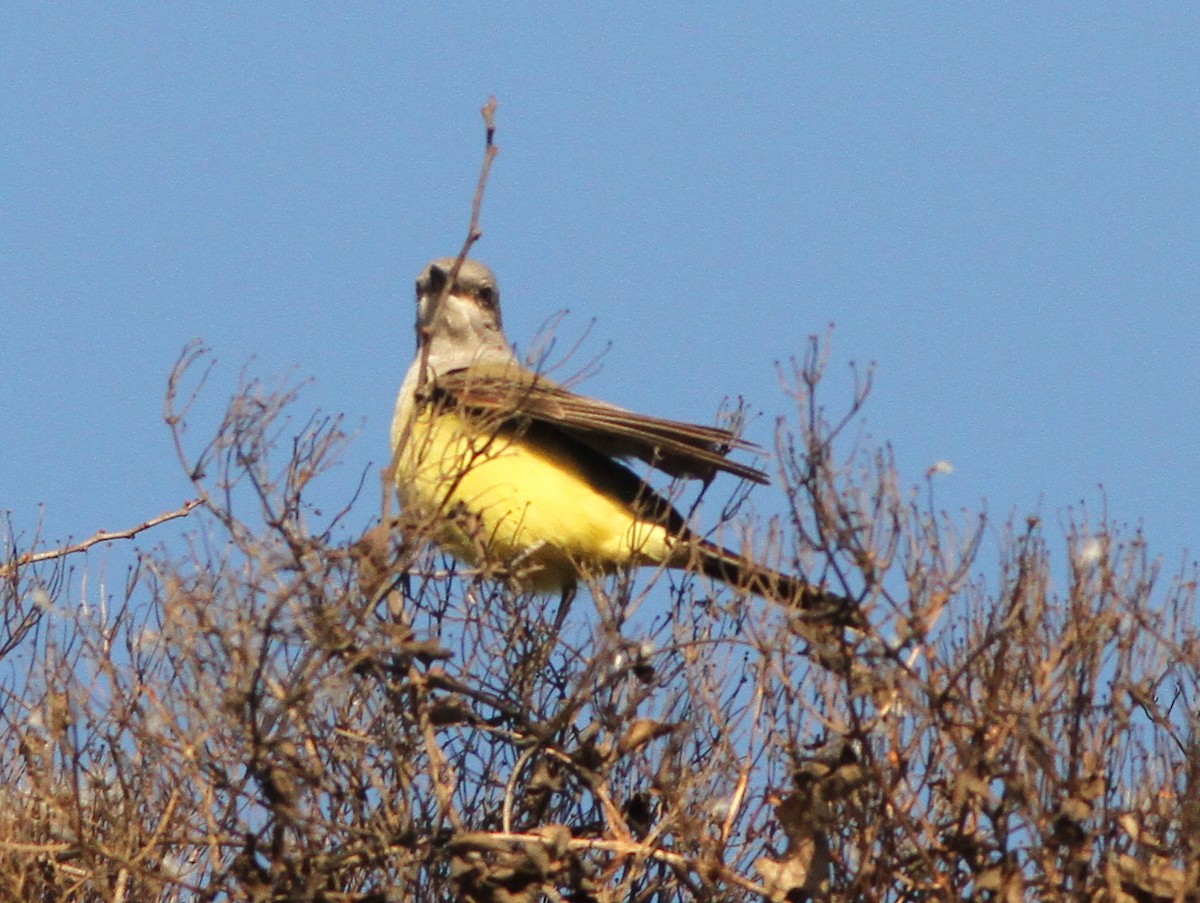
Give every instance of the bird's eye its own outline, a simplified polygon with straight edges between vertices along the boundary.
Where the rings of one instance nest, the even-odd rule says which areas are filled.
[[[477,292],[477,298],[482,305],[490,309],[495,307],[496,301],[496,293],[494,288],[490,286],[481,286]]]

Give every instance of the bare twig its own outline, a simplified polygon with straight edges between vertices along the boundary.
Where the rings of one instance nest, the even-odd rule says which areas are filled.
[[[706,873],[709,878],[717,877],[750,892],[761,895],[766,894],[763,886],[718,863],[698,860],[669,850],[630,839],[597,839],[572,837],[563,844],[568,851],[603,851],[626,857],[637,857],[650,859],[665,863],[677,869],[698,873]],[[534,844],[551,845],[556,841],[544,833],[482,832],[461,833],[450,842],[451,846],[493,851],[512,844]]]
[[[179,509],[161,514],[131,528],[117,531],[100,531],[91,537],[75,544],[40,552],[28,552],[0,566],[0,578],[7,578],[26,565],[60,558],[86,551],[96,544],[131,538],[142,532],[174,519],[185,517],[202,502],[199,498],[186,501]]]
[[[495,126],[494,116],[498,105],[493,95],[480,111],[485,121],[486,135],[486,146],[485,155],[472,205],[472,214],[467,239],[461,251],[452,276],[457,274],[457,268],[466,257],[471,247],[482,235],[479,227],[481,208],[487,182],[492,164],[500,149],[494,144]]]
[[[427,319],[427,325],[418,326],[417,344],[420,362],[417,387],[418,394],[428,378],[427,370],[429,351],[429,323],[433,321],[433,315],[452,289],[460,269],[474,243],[481,237],[480,222],[482,204],[492,164],[500,149],[494,144],[495,128],[495,114],[498,104],[493,95],[481,110],[485,123],[485,153],[472,205],[472,211],[466,239],[457,257],[446,282],[434,303],[434,310]],[[387,523],[391,516],[391,507],[395,486],[395,478],[400,451],[406,444],[411,424],[405,424],[405,431],[395,444],[389,464],[383,474],[381,512],[381,521]]]
[[[435,302],[434,309],[427,321],[432,322],[438,308],[453,288],[459,272],[473,245],[482,235],[480,228],[481,208],[491,167],[499,148],[494,144],[495,126],[494,117],[497,106],[495,98],[491,96],[480,112],[485,120],[485,153],[472,203],[472,210],[467,237]],[[421,367],[419,372],[418,391],[421,389],[427,376],[426,369],[429,351],[429,324],[421,327],[418,338],[421,355]]]

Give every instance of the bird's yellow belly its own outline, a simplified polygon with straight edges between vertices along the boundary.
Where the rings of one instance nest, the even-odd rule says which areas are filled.
[[[474,429],[470,421],[453,412],[421,412],[412,422],[397,462],[397,481],[404,506],[435,519],[437,541],[458,557],[474,565],[487,561],[512,566],[529,588],[540,591],[562,588],[581,571],[610,572],[628,564],[653,564],[669,560],[671,537],[661,525],[638,518],[626,502],[606,493],[587,476],[569,453],[553,439],[532,440],[506,429],[495,433]]]

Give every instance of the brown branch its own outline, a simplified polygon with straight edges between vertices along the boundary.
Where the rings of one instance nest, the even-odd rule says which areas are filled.
[[[460,269],[474,243],[483,235],[480,229],[481,208],[492,164],[500,149],[494,144],[495,130],[495,113],[498,105],[495,97],[491,96],[481,110],[485,123],[485,153],[473,201],[467,237],[457,257],[446,282],[434,303],[434,314],[453,287]],[[387,523],[391,516],[391,506],[400,449],[404,447],[408,437],[406,432],[395,445],[389,464],[383,474],[383,495],[381,507],[381,522]],[[418,373],[417,392],[421,390],[426,382],[429,351],[429,325],[418,327],[417,339],[420,364]],[[432,313],[427,322],[432,322],[434,318]],[[409,429],[411,425],[405,424],[405,431]]]
[[[750,892],[765,896],[767,889],[719,862],[698,860],[672,851],[631,839],[611,840],[572,837],[564,843],[565,849],[577,852],[595,850],[612,853],[616,855],[652,859],[679,869],[702,875],[710,880],[716,876]],[[488,851],[502,849],[513,844],[527,844],[534,843],[548,846],[554,843],[554,838],[541,832],[523,833],[477,831],[460,833],[449,841],[449,846]]]
[[[486,151],[472,205],[472,214],[467,239],[459,255],[451,281],[457,273],[457,268],[466,257],[471,247],[482,235],[479,226],[482,203],[491,166],[500,149],[494,144],[495,128],[495,114],[498,104],[493,95],[480,111],[485,121],[486,137]]]
[[[434,309],[427,321],[432,322],[437,309],[452,290],[461,267],[474,243],[483,235],[480,229],[481,208],[492,164],[500,149],[494,144],[495,128],[495,114],[497,103],[493,95],[480,111],[485,123],[485,153],[472,203],[472,210],[467,237],[434,304]],[[422,327],[420,338],[422,364],[418,379],[418,391],[423,387],[426,376],[426,367],[429,351],[428,339],[430,326]]]
[[[117,531],[100,531],[91,537],[76,544],[41,552],[27,552],[0,566],[0,578],[8,578],[25,565],[51,560],[86,551],[96,544],[131,538],[144,531],[171,520],[187,516],[192,510],[201,504],[201,499],[191,499],[174,511],[161,514],[129,529]]]

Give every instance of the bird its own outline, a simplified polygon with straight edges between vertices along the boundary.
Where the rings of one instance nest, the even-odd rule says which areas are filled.
[[[759,484],[770,483],[764,471],[729,458],[731,451],[755,451],[757,447],[725,429],[644,415],[572,391],[521,363],[503,332],[499,285],[491,269],[477,260],[464,257],[434,259],[416,279],[417,353],[398,394],[391,433],[396,488],[404,510],[428,522],[436,544],[471,566],[498,565],[522,591],[573,594],[579,580],[643,566],[685,569],[723,582],[736,589],[811,613],[845,610],[849,601],[795,574],[785,574],[697,535],[676,508],[625,463],[634,458],[674,477],[709,481],[720,471]]]

